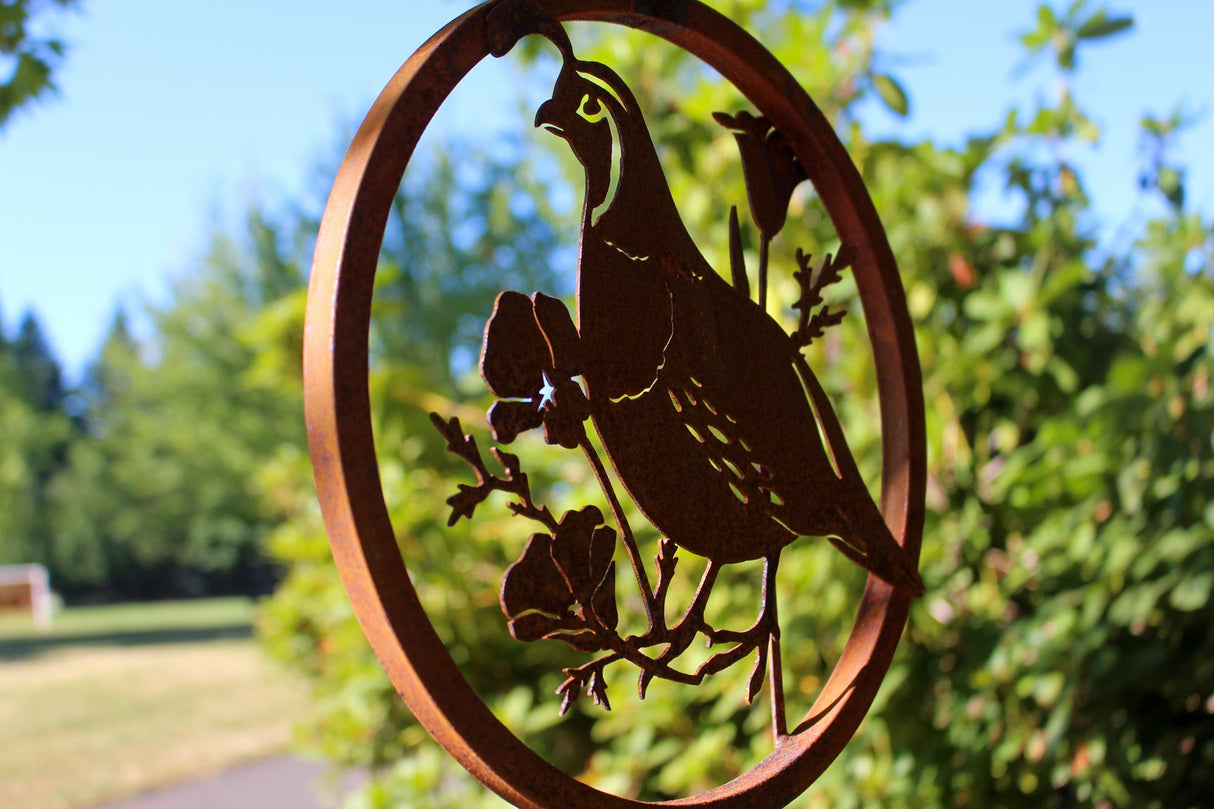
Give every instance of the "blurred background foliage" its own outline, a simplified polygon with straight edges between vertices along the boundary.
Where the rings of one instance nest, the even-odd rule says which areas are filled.
[[[929,594],[916,603],[894,665],[862,731],[797,806],[1200,807],[1214,794],[1214,637],[1209,618],[1214,576],[1214,344],[1214,221],[1185,201],[1184,172],[1169,148],[1185,121],[1178,112],[1143,116],[1140,186],[1148,205],[1122,224],[1097,220],[1071,154],[1101,134],[1071,90],[1085,51],[1133,24],[1128,17],[1081,2],[1057,11],[1045,5],[1020,34],[1028,58],[1051,64],[1051,81],[1030,108],[1010,109],[999,123],[977,122],[963,148],[869,136],[858,109],[874,100],[901,114],[915,97],[891,72],[877,32],[898,2],[720,0],[712,5],[755,34],[789,67],[832,121],[866,180],[899,261],[923,367],[929,446],[928,508],[921,565]],[[136,339],[121,311],[80,388],[68,389],[32,315],[0,334],[0,562],[45,562],[63,594],[81,600],[268,590],[281,578],[260,619],[267,648],[312,678],[315,710],[299,724],[303,747],[374,775],[350,806],[462,807],[500,804],[431,742],[396,696],[361,634],[330,559],[304,448],[299,367],[306,275],[319,209],[274,216],[252,209],[244,234],[215,234],[211,251],[153,314],[151,335]],[[487,394],[474,368],[482,327],[498,289],[571,295],[579,169],[549,142],[520,136],[492,144],[442,143],[413,161],[391,215],[376,285],[370,382],[384,495],[414,580],[433,622],[472,685],[512,729],[565,771],[612,792],[656,800],[702,791],[735,776],[768,753],[766,705],[745,706],[744,665],[691,689],[656,682],[640,703],[627,670],[609,669],[613,711],[582,705],[557,718],[559,667],[583,661],[558,643],[521,644],[509,637],[496,597],[502,571],[517,557],[530,530],[502,508],[448,529],[445,499],[468,474],[427,420],[433,410],[480,431]],[[728,267],[728,206],[746,206],[733,136],[711,122],[711,112],[742,109],[738,94],[688,56],[645,35],[571,25],[579,55],[612,65],[641,96],[682,214],[714,267]],[[789,546],[779,580],[791,714],[805,711],[846,639],[863,579],[823,542]],[[860,466],[875,484],[880,465],[876,394],[860,303],[848,282],[834,296],[849,316],[814,347],[810,362],[833,397]],[[792,251],[832,252],[838,244],[818,200],[805,188],[773,250],[772,299],[793,301]],[[588,470],[540,443],[519,443],[540,501],[582,505],[600,496]],[[758,571],[737,565],[717,584],[710,611],[745,626],[758,609]],[[515,63],[549,79],[523,82],[524,111],[546,96],[557,66],[550,48],[530,42]],[[989,222],[973,204],[977,177],[995,178],[1012,213]],[[698,570],[686,559],[671,603],[685,604]],[[743,226],[752,268],[758,238]]]
[[[48,32],[43,23],[58,12],[79,7],[79,0],[4,0],[0,5],[0,64],[5,68],[0,81],[0,131],[17,110],[55,91],[54,73],[67,49],[63,40],[53,33]]]

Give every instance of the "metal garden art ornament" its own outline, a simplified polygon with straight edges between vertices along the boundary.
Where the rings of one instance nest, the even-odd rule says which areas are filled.
[[[537,111],[535,123],[566,143],[585,171],[575,314],[544,293],[501,292],[485,329],[480,371],[497,400],[487,414],[495,443],[493,469],[457,419],[430,416],[452,452],[467,462],[478,478],[450,497],[450,523],[469,517],[495,492],[503,492],[514,514],[539,525],[501,581],[500,600],[512,635],[520,641],[563,641],[589,658],[566,671],[559,692],[561,714],[583,695],[608,709],[608,667],[635,666],[641,697],[655,677],[691,685],[746,659],[754,660],[745,698],[770,690],[774,751],[758,767],[686,802],[703,806],[782,806],[806,788],[839,753],[872,701],[905,623],[909,601],[924,592],[917,568],[924,487],[923,407],[913,337],[892,254],[860,178],[822,115],[769,53],[728,20],[693,0],[496,0],[470,11],[431,39],[397,74],[363,124],[340,172],[321,228],[310,296],[305,362],[309,429],[318,487],[336,559],[365,631],[398,689],[430,732],[483,782],[519,806],[632,806],[635,802],[599,792],[551,768],[500,724],[463,680],[417,600],[388,521],[374,460],[366,386],[367,340],[372,279],[389,204],[418,138],[440,103],[472,66],[489,54],[503,57],[523,35],[542,35],[557,47],[563,61],[550,98]],[[730,282],[707,263],[679,217],[643,116],[631,90],[609,66],[578,60],[561,24],[565,20],[607,21],[653,31],[705,60],[739,88],[758,110],[713,116],[736,136],[760,247],[757,278],[751,285],[736,207],[729,220]],[[808,714],[790,729],[786,716],[775,582],[781,550],[794,541],[828,542],[870,574],[848,645]],[[853,271],[867,320],[882,401],[882,506],[874,503],[847,447],[842,426],[801,351],[845,316],[824,303],[823,290]],[[842,246],[817,264],[796,249],[797,325],[787,332],[767,311],[769,244],[784,225],[794,188],[811,181],[836,229]],[[582,455],[599,483],[607,511],[590,503],[558,514],[535,499],[518,457],[501,449],[526,431],[542,429],[545,442]],[[763,561],[763,599],[750,626],[711,626],[704,612],[722,565]],[[699,585],[677,621],[667,622],[667,599],[681,550],[707,559]],[[627,558],[645,614],[643,633],[621,633],[616,558]],[[662,536],[648,559],[625,514],[627,497]],[[679,660],[697,637],[716,651],[694,669]]]

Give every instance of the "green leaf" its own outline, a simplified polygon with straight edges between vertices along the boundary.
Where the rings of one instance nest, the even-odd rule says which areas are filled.
[[[874,86],[888,108],[900,116],[906,116],[910,110],[907,96],[904,90],[898,82],[886,73],[873,73],[871,78]]]
[[[1156,183],[1160,191],[1175,209],[1179,209],[1183,207],[1185,196],[1185,191],[1182,172],[1173,168],[1163,168],[1158,172]]]
[[[1191,612],[1204,608],[1210,601],[1211,591],[1214,586],[1214,571],[1204,571],[1184,577],[1169,594],[1169,601],[1173,607],[1182,612]]]
[[[1075,50],[1076,42],[1074,37],[1064,33],[1055,38],[1055,46],[1057,54],[1058,63],[1062,70],[1069,72],[1075,67]]]
[[[1038,52],[1050,41],[1058,27],[1058,22],[1052,10],[1048,5],[1040,4],[1037,10],[1037,27],[1032,31],[1021,35],[1020,39],[1023,45],[1029,50],[1030,54]]]
[[[1105,12],[1101,11],[1088,20],[1075,34],[1078,39],[1094,40],[1108,37],[1129,29],[1134,25],[1134,17],[1128,16],[1109,18]]]

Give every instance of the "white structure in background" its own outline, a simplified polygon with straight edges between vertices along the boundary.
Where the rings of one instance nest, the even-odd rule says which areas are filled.
[[[0,566],[0,610],[9,609],[29,609],[32,613],[36,626],[44,631],[50,630],[52,615],[52,601],[47,568],[40,564],[12,565]]]

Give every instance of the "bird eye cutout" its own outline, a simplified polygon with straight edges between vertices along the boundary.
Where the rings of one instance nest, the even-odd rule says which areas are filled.
[[[601,120],[606,116],[606,112],[600,100],[589,94],[585,94],[582,99],[578,111],[579,116],[591,123],[596,123]]]

